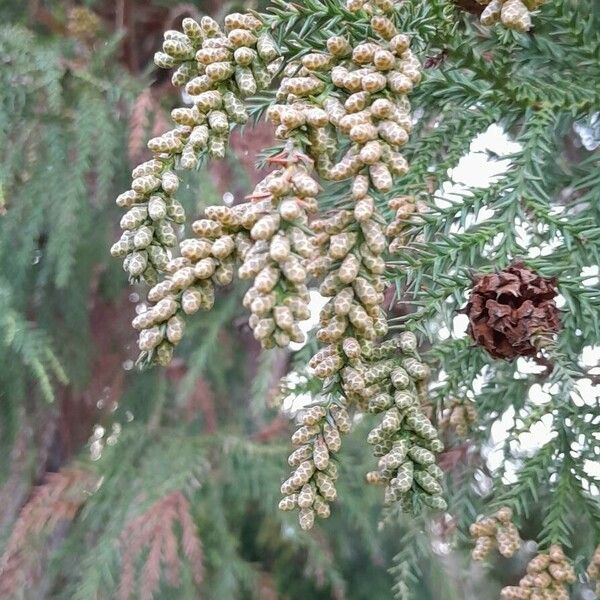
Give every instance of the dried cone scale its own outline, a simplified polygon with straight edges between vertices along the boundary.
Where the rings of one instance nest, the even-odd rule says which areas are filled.
[[[521,546],[521,541],[518,530],[512,522],[513,513],[511,509],[507,507],[501,507],[493,516],[480,519],[471,525],[470,529],[470,533],[475,542],[475,546],[472,552],[473,559],[477,561],[482,561],[486,559],[491,551],[496,547],[501,555],[507,558],[512,557]]]
[[[576,576],[572,565],[559,545],[552,545],[547,553],[540,553],[530,561],[527,567],[527,573],[520,581],[518,586],[509,586],[502,589],[501,594],[501,600],[568,600],[570,596],[568,590],[568,586],[576,581]]]
[[[206,152],[212,158],[224,158],[230,128],[235,124],[244,124],[248,119],[243,99],[267,87],[278,67],[279,52],[262,22],[254,15],[234,13],[226,17],[224,32],[211,17],[203,17],[199,23],[190,18],[183,19],[183,32],[172,30],[165,32],[162,51],[155,53],[155,65],[167,69],[175,68],[172,78],[174,86],[183,87],[193,100],[193,106],[174,109],[170,115],[176,127],[147,142],[153,158],[133,169],[131,189],[118,196],[117,205],[128,210],[120,223],[124,233],[111,249],[113,256],[124,258],[124,267],[133,281],[141,279],[152,285],[157,282],[159,273],[164,273],[171,256],[170,249],[177,245],[177,227],[185,221],[184,210],[175,197],[180,182],[173,169],[195,169],[202,154]]]
[[[530,30],[532,26],[532,22],[531,13],[540,7],[544,2],[544,0],[476,0],[485,7],[481,15],[481,23],[486,26],[490,26],[496,23],[500,23],[509,29],[512,29],[519,32],[526,32]]]

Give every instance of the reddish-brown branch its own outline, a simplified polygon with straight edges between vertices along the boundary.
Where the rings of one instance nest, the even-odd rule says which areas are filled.
[[[178,541],[174,527],[177,522],[181,527],[181,544],[183,553],[190,563],[196,583],[200,584],[204,576],[204,560],[202,546],[190,513],[190,505],[181,492],[176,491],[160,499],[139,516],[130,521],[121,537],[123,567],[119,591],[119,599],[126,600],[136,592],[135,573],[135,563],[145,548],[149,548],[142,570],[139,584],[140,598],[150,600],[158,589],[162,572],[169,583],[173,586],[178,586],[180,571],[180,557],[178,549]]]

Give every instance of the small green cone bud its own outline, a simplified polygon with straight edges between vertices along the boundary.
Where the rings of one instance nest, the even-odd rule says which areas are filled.
[[[351,428],[351,421],[347,411],[345,408],[337,405],[331,405],[330,411],[333,417],[336,424],[337,428],[340,433],[348,433]]]
[[[315,515],[315,511],[311,508],[302,508],[299,512],[299,521],[300,527],[304,530],[309,530],[313,528],[314,524]]]
[[[426,471],[430,474],[436,479],[441,480],[443,480],[444,476],[444,473],[442,469],[437,465],[433,463],[428,465],[427,466]]]
[[[337,497],[337,492],[333,482],[331,478],[324,473],[319,471],[315,476],[315,481],[317,485],[319,492],[323,498],[329,502],[335,501]]]
[[[315,471],[315,466],[312,460],[304,461],[297,467],[292,476],[292,480],[297,487],[302,486],[309,481]]]
[[[183,336],[185,329],[185,322],[182,317],[175,315],[168,320],[167,325],[166,335],[169,342],[174,345],[178,344],[181,340]]]
[[[425,466],[430,465],[435,463],[435,456],[432,452],[427,449],[417,445],[412,445],[408,451],[408,455],[414,462]]]
[[[139,338],[138,343],[140,350],[145,351],[150,351],[163,341],[163,337],[158,326],[151,327],[153,328],[143,330],[140,334]]]
[[[130,260],[128,264],[127,269],[132,278],[139,277],[144,272],[148,265],[148,257],[147,252],[143,251],[136,251],[129,255]]]
[[[394,479],[391,480],[391,485],[400,493],[408,492],[412,486],[414,474],[414,469],[412,461],[407,461],[400,466]]]
[[[326,416],[327,410],[322,406],[313,406],[306,409],[300,416],[300,420],[303,425],[307,425],[312,426],[317,424]]]
[[[225,157],[226,149],[226,141],[223,137],[211,136],[208,141],[208,152],[209,156],[213,159],[220,160]]]
[[[162,174],[161,183],[162,187],[167,194],[172,195],[176,193],[179,186],[179,178],[174,172],[170,171],[166,171]]]
[[[178,60],[190,60],[194,58],[195,52],[193,47],[189,42],[185,42],[181,40],[168,39],[163,42],[162,48],[164,53]]]
[[[164,52],[159,52],[154,53],[154,63],[160,68],[166,69],[170,69],[174,67],[178,64],[176,58]]]
[[[494,540],[490,537],[486,536],[482,536],[477,538],[475,546],[472,552],[472,556],[473,560],[478,561],[483,561],[490,553],[494,546]]]
[[[422,380],[426,378],[429,374],[429,370],[427,366],[417,360],[413,358],[409,358],[403,361],[403,366],[409,376],[417,380]]]
[[[143,226],[138,229],[135,234],[133,238],[133,244],[136,249],[140,250],[144,249],[150,245],[153,239],[154,231],[153,227],[147,226]]]
[[[442,492],[442,487],[428,472],[416,469],[414,473],[414,479],[424,490],[430,494],[435,495],[440,495]]]
[[[414,396],[410,393],[404,390],[397,390],[394,394],[394,401],[396,405],[399,410],[403,410],[409,407],[414,405],[416,400]]]
[[[316,435],[320,431],[318,426],[303,426],[298,429],[293,435],[291,439],[293,445],[300,445],[308,443],[311,438]]]
[[[315,466],[318,470],[322,470],[326,469],[329,464],[329,451],[325,442],[322,436],[320,436],[315,440],[313,454],[313,459]]]
[[[171,198],[167,206],[167,215],[173,222],[177,224],[181,224],[185,222],[185,212],[183,207],[179,201],[174,198]]]
[[[237,66],[234,73],[236,82],[240,92],[240,94],[244,99],[257,93],[257,84],[251,70],[247,67]]]
[[[427,506],[436,510],[442,511],[446,511],[448,507],[446,500],[441,496],[423,495],[421,499]]]
[[[318,494],[316,494],[314,499],[313,508],[317,516],[321,518],[328,518],[330,515],[330,507],[326,500]]]
[[[171,362],[173,354],[173,346],[167,341],[163,341],[156,349],[154,357],[154,361],[157,365],[162,366],[167,366]]]
[[[313,457],[313,448],[309,443],[298,448],[289,456],[288,460],[288,464],[293,467],[293,466],[297,466],[305,460]]]
[[[161,220],[165,218],[167,214],[167,208],[166,204],[163,199],[159,196],[152,196],[148,203],[148,215],[152,220],[156,221]]]
[[[417,339],[415,335],[411,332],[404,332],[399,336],[401,350],[405,353],[414,353],[417,348]]]
[[[315,496],[314,488],[308,483],[301,488],[301,490],[297,496],[297,505],[302,509],[310,508],[313,504]]]
[[[328,448],[330,452],[334,453],[338,452],[341,446],[341,440],[339,432],[336,426],[326,422],[323,426],[323,437]]]
[[[388,433],[392,433],[398,430],[402,422],[402,416],[399,412],[397,408],[393,407],[385,412],[385,415],[381,423],[381,427],[384,432]]]
[[[378,425],[369,432],[367,439],[367,443],[372,445],[380,443],[385,439],[385,435],[380,425]]]
[[[247,122],[249,118],[249,116],[243,103],[240,99],[237,98],[233,92],[226,91],[223,96],[224,107],[228,115],[232,121],[239,124],[243,124]]]
[[[259,56],[267,63],[268,63],[274,60],[279,56],[279,52],[275,43],[272,37],[268,33],[264,32],[258,36],[256,45]]]
[[[294,510],[298,504],[298,494],[291,494],[288,496],[286,496],[279,501],[279,510],[287,511]]]
[[[392,407],[393,403],[393,399],[389,394],[385,393],[380,393],[370,399],[368,405],[368,412],[376,414],[382,412]]]

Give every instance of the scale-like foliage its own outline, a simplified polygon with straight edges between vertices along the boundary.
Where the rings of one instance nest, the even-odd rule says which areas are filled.
[[[598,461],[597,371],[589,358],[598,342],[599,178],[597,126],[600,12],[594,0],[525,1],[526,15],[498,14],[502,23],[493,25],[494,0],[485,8],[463,0],[415,1],[309,0],[297,4],[273,0],[252,18],[214,16],[241,53],[221,52],[218,93],[237,92],[268,63],[275,82],[240,105],[210,108],[229,118],[246,110],[256,123],[243,126],[243,140],[267,117],[278,124],[276,147],[263,150],[263,165],[281,167],[256,187],[240,222],[226,220],[237,211],[214,206],[233,186],[222,173],[240,174],[234,137],[221,165],[208,165],[219,191],[207,181],[202,145],[194,146],[199,170],[183,175],[176,194],[189,215],[206,217],[182,248],[185,259],[173,259],[166,281],[178,280],[174,301],[191,285],[183,276],[190,268],[206,281],[239,259],[258,287],[275,291],[272,305],[263,306],[238,282],[218,288],[210,315],[187,318],[186,334],[169,369],[133,373],[134,343],[126,325],[145,289],[124,292],[125,278],[106,254],[118,220],[108,198],[128,187],[126,119],[131,118],[130,154],[144,154],[140,136],[163,134],[132,109],[135,98],[151,99],[154,123],[165,122],[158,104],[175,108],[181,140],[188,135],[189,98],[168,96],[160,82],[144,93],[145,76],[128,77],[116,63],[118,39],[107,37],[113,22],[127,25],[122,51],[130,67],[152,56],[148,39],[131,49],[162,15],[169,39],[184,45],[178,83],[194,64],[182,34],[172,32],[186,16],[185,34],[200,35],[188,17],[197,17],[207,35],[199,72],[210,65],[222,35],[191,6],[179,7],[168,18],[163,1],[137,7],[136,18],[95,2],[99,14],[55,6],[32,28],[7,24],[0,31],[0,117],[0,233],[0,336],[2,449],[12,460],[2,471],[0,523],[5,552],[0,577],[25,597],[232,598],[278,594],[293,598],[487,598],[531,593],[514,588],[534,554],[527,539],[541,546],[520,585],[549,586],[559,595],[573,579],[560,544],[580,577],[570,596],[584,591],[584,573],[599,539],[598,479],[592,465]],[[370,20],[373,12],[410,38],[410,49],[424,67],[411,86],[410,140],[403,140],[401,167],[389,183],[382,167],[351,174],[355,142],[368,162],[375,146],[368,127],[349,135],[326,114],[328,133],[318,133],[328,99],[348,100],[339,68],[354,70],[352,49],[366,41],[392,45],[387,22]],[[464,334],[458,311],[466,305],[474,274],[498,272],[518,260],[543,277],[556,279],[561,326],[557,334],[533,336],[534,357],[509,362],[494,359]],[[357,327],[359,310],[325,352],[317,352],[339,322],[325,307],[320,328],[289,361],[287,350],[270,350],[259,358],[251,330],[268,346],[301,338],[291,324],[318,295],[286,263],[288,246],[304,260],[294,228],[321,244],[320,258],[368,257],[358,277],[369,283],[320,290],[344,314],[344,296],[355,295],[374,324],[376,304],[388,309],[389,340],[373,346],[369,328]],[[510,563],[483,574],[469,564],[469,525],[508,507],[525,542]],[[331,517],[308,534],[276,509],[284,469],[286,422],[275,410],[278,399],[303,421],[306,456],[308,479],[290,491],[305,527],[318,515]],[[456,168],[489,131],[502,134],[507,150],[485,152],[497,176],[483,186],[453,180]],[[159,344],[180,342],[172,313],[143,327],[147,360]],[[78,469],[93,481],[75,502],[63,482],[70,470],[42,477],[79,453]],[[356,199],[395,240],[389,251],[365,250],[377,235],[353,211]],[[40,493],[55,485],[57,512],[38,519]],[[378,491],[364,488],[363,478],[377,466],[370,479],[389,483],[383,514]],[[513,553],[501,521],[492,538],[505,555]],[[228,79],[228,61],[248,61],[250,71]],[[288,195],[301,196],[304,213],[280,209]],[[218,253],[198,267],[206,240],[220,243]],[[167,43],[157,60],[168,68],[179,48]],[[270,257],[258,275],[251,264],[268,242]],[[226,141],[222,115],[205,115],[209,125]],[[347,411],[360,413],[339,447]],[[158,154],[157,159],[177,169],[184,157]],[[15,7],[8,18],[22,22],[27,8]],[[408,330],[418,335],[423,369]],[[410,494],[395,496],[411,473]],[[256,37],[269,31],[257,49],[261,60],[254,65]],[[340,500],[325,509],[321,499],[334,500],[334,479]],[[350,185],[370,175],[362,194]],[[371,49],[384,66],[387,48]],[[339,48],[334,67],[322,57]],[[363,440],[375,441],[376,464]],[[242,297],[254,315],[249,321],[241,308]],[[230,236],[238,245],[228,255],[224,249]],[[29,498],[29,480],[43,485]],[[161,186],[171,187],[161,162]],[[185,234],[172,214],[173,234]],[[147,307],[143,300],[137,310],[140,323]],[[326,370],[325,387],[313,373]],[[314,227],[316,210],[327,218]],[[442,501],[437,477],[445,475]],[[289,371],[278,393],[277,378]],[[41,564],[44,576],[30,576]]]

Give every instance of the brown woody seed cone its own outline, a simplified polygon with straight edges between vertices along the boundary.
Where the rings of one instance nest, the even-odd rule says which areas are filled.
[[[556,280],[543,278],[529,269],[521,262],[516,262],[504,270],[490,275],[476,275],[470,299],[464,311],[469,318],[469,333],[478,345],[497,358],[511,359],[518,356],[530,356],[537,352],[534,342],[534,336],[556,332],[559,328],[558,310],[554,299],[557,293]]]

